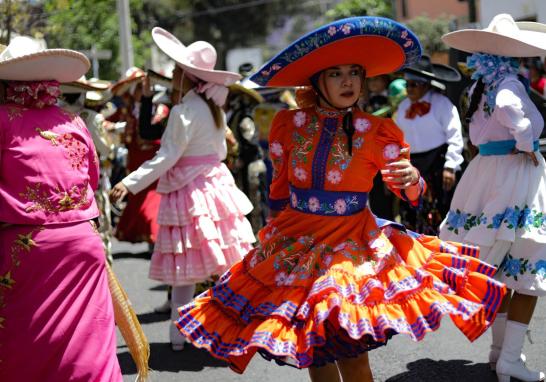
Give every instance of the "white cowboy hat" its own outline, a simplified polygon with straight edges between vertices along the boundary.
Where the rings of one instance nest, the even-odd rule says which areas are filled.
[[[27,81],[35,81],[56,80],[60,82],[69,82],[77,80],[89,70],[90,63],[86,56],[76,51],[65,49],[43,49],[36,41],[31,38],[23,36],[16,36],[11,42],[0,54],[0,79],[4,80]]]
[[[226,86],[232,85],[242,77],[238,73],[218,70],[214,70],[217,58],[216,50],[212,45],[204,41],[197,41],[186,47],[173,35],[167,31],[159,27],[155,27],[152,31],[152,38],[159,48],[168,56],[175,61],[183,70],[206,82],[210,82]]]
[[[471,53],[487,53],[501,56],[518,57],[527,57],[542,56],[546,54],[546,25],[541,23],[529,22],[515,22],[511,15],[507,14],[499,14],[494,17],[487,28],[479,30],[477,29],[467,29],[451,32],[442,36],[442,41],[449,46],[456,49]]]
[[[125,93],[130,90],[133,91],[133,85],[143,80],[146,74],[142,69],[135,67],[131,67],[125,71],[124,77],[118,81],[111,86],[111,90],[114,95],[119,96]]]

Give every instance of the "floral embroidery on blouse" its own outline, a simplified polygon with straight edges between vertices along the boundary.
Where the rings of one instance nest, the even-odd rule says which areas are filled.
[[[299,166],[303,165],[307,165],[310,158],[310,154],[314,148],[313,138],[319,130],[318,118],[314,115],[312,115],[309,122],[304,131],[299,130],[295,130],[293,134],[293,139],[295,143],[294,148],[292,152],[293,156],[292,162],[291,164],[294,169]]]
[[[346,170],[351,162],[352,156],[348,152],[348,147],[347,140],[343,131],[340,128],[337,132],[335,139],[330,151],[329,166],[337,166],[342,172]],[[359,141],[356,145],[360,146],[363,144]]]
[[[391,143],[393,144],[388,144],[384,147],[383,152],[383,157],[388,160],[393,160],[399,157],[400,155],[400,146],[397,144]]]
[[[283,155],[284,151],[282,144],[277,141],[274,141],[270,143],[269,151],[272,163],[273,163],[273,179],[278,178],[279,174],[279,170],[282,166],[284,159]]]
[[[529,259],[517,258],[514,257],[510,254],[508,254],[503,261],[499,267],[499,272],[503,272],[505,276],[514,278],[515,281],[518,281],[518,277],[523,275],[526,273],[536,275],[543,279],[546,278],[546,260],[539,260],[534,264],[529,262]]]
[[[60,144],[65,148],[71,165],[73,169],[80,169],[86,162],[85,158],[88,156],[88,150],[85,144],[78,140],[70,133],[58,134],[50,131],[46,131],[36,128],[36,130],[42,138],[49,140],[53,146],[57,146]]]
[[[532,209],[527,206],[523,208],[517,206],[513,208],[509,207],[504,211],[488,217],[483,212],[479,215],[475,215],[458,210],[450,210],[447,215],[446,222],[448,230],[452,231],[457,235],[461,228],[467,231],[475,227],[483,225],[488,229],[499,229],[504,224],[509,229],[523,229],[527,230],[544,228],[546,225],[546,213]]]
[[[32,204],[25,209],[28,212],[42,211],[55,213],[79,209],[84,209],[88,207],[91,202],[87,197],[88,187],[87,181],[80,189],[77,185],[72,186],[69,191],[61,190],[58,186],[55,195],[51,196],[45,191],[41,190],[41,182],[33,186],[27,186],[26,192],[20,194],[20,196],[24,198]]]

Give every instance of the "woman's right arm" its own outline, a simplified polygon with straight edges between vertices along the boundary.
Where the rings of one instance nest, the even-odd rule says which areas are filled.
[[[191,130],[192,118],[187,114],[192,114],[185,105],[181,104],[175,107],[170,114],[166,129],[161,140],[161,147],[153,158],[145,162],[136,170],[123,179],[122,182],[131,193],[135,194],[146,188],[158,179],[173,166],[182,156],[191,138]]]

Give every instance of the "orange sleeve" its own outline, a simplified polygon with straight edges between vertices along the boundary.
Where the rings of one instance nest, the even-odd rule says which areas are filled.
[[[376,134],[376,149],[374,153],[374,161],[379,171],[383,169],[387,163],[402,159],[409,159],[409,153],[410,146],[404,139],[404,135],[401,129],[390,119],[384,118],[381,122]],[[418,200],[411,201],[407,198],[404,190],[393,188],[387,183],[385,183],[390,190],[400,198],[411,204],[413,206],[419,208],[422,204],[422,196],[426,190],[426,184],[421,176],[419,180],[420,188],[420,194]]]
[[[273,175],[269,193],[269,206],[271,210],[280,211],[288,204],[289,198],[288,167],[289,148],[290,139],[289,124],[287,123],[289,111],[285,110],[281,110],[275,116],[273,120],[269,136],[269,155],[271,159],[273,167]]]

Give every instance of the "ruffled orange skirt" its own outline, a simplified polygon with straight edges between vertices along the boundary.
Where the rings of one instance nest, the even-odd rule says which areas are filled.
[[[299,368],[318,366],[343,358],[353,357],[384,344],[395,334],[403,333],[418,341],[427,333],[438,329],[442,316],[449,315],[457,327],[471,340],[478,338],[492,322],[506,290],[504,285],[492,279],[495,268],[477,259],[479,251],[476,247],[442,241],[435,237],[416,234],[395,223],[377,220],[368,209],[351,216],[335,217],[305,214],[288,208],[259,233],[261,243],[239,263],[226,272],[216,286],[200,295],[195,301],[179,309],[178,329],[197,347],[205,348],[214,356],[228,361],[233,370],[242,373],[256,352],[281,364],[290,364]]]

